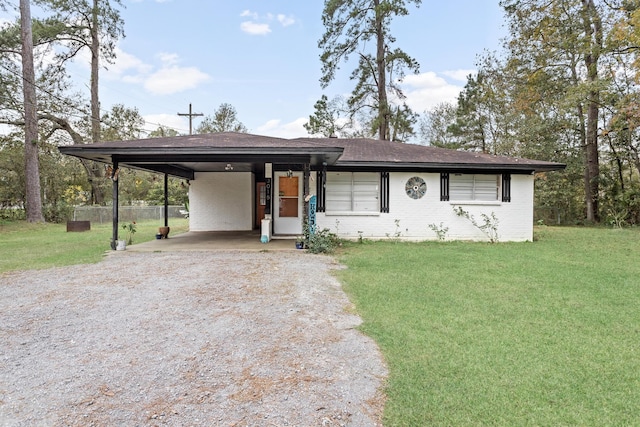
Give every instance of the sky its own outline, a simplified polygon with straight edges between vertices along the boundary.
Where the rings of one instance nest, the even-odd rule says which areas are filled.
[[[313,105],[324,94],[330,97],[350,94],[355,84],[348,78],[354,67],[343,63],[334,81],[324,91],[320,86],[321,65],[317,43],[324,31],[321,19],[323,0],[122,0],[125,37],[117,44],[117,60],[100,74],[100,98],[103,112],[115,104],[136,107],[147,122],[145,129],[150,131],[162,124],[185,134],[189,131],[188,118],[177,113],[188,113],[190,103],[194,112],[210,116],[223,103],[229,103],[236,109],[239,120],[254,134],[291,138],[309,136],[303,126],[313,112]],[[410,15],[394,18],[391,31],[397,40],[396,45],[420,62],[420,74],[406,76],[402,85],[409,106],[416,112],[421,113],[444,101],[454,101],[467,80],[466,76],[474,71],[478,55],[487,50],[498,50],[504,33],[503,16],[497,0],[423,0],[419,8],[410,5]],[[86,54],[69,67],[69,71],[75,86],[89,97],[89,60]],[[193,128],[197,127],[203,117],[193,117]]]

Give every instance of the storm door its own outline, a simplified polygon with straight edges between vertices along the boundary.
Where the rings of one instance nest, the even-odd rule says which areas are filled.
[[[303,179],[302,172],[293,172],[276,172],[274,193],[275,197],[274,210],[274,233],[284,235],[298,235],[302,233],[302,219],[304,204],[302,199]]]

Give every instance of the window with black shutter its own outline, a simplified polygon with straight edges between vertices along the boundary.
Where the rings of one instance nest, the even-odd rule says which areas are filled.
[[[326,171],[322,170],[317,172],[316,189],[317,201],[316,212],[325,212],[326,210],[325,206],[326,204],[325,192],[326,176]]]
[[[443,201],[449,201],[449,173],[441,173],[440,182],[440,200]]]
[[[502,202],[511,202],[511,175],[507,173],[503,174],[502,175]]]
[[[381,172],[380,189],[380,213],[390,213],[389,198],[389,172]]]

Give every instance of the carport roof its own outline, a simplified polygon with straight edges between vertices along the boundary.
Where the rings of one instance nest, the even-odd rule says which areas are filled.
[[[309,163],[313,166],[326,165],[339,168],[364,168],[442,171],[454,171],[481,170],[526,173],[564,169],[564,164],[446,149],[434,147],[371,139],[306,138],[286,139],[242,133],[225,132],[218,133],[157,138],[78,145],[60,146],[60,151],[64,154],[110,164],[115,161],[124,166],[155,171],[192,179],[194,172],[212,170],[211,164],[242,163],[246,164],[267,163]]]

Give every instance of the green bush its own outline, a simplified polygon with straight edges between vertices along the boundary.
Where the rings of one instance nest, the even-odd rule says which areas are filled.
[[[26,213],[24,209],[10,208],[2,208],[0,211],[0,221],[11,221],[26,220]]]
[[[43,210],[43,214],[46,222],[59,223],[63,223],[73,218],[74,207],[65,202],[57,202],[50,204],[46,205]]]
[[[340,245],[340,241],[336,234],[330,232],[330,230],[325,228],[321,230],[317,230],[314,234],[309,236],[308,241],[308,251],[315,254],[320,253],[331,253]]]

